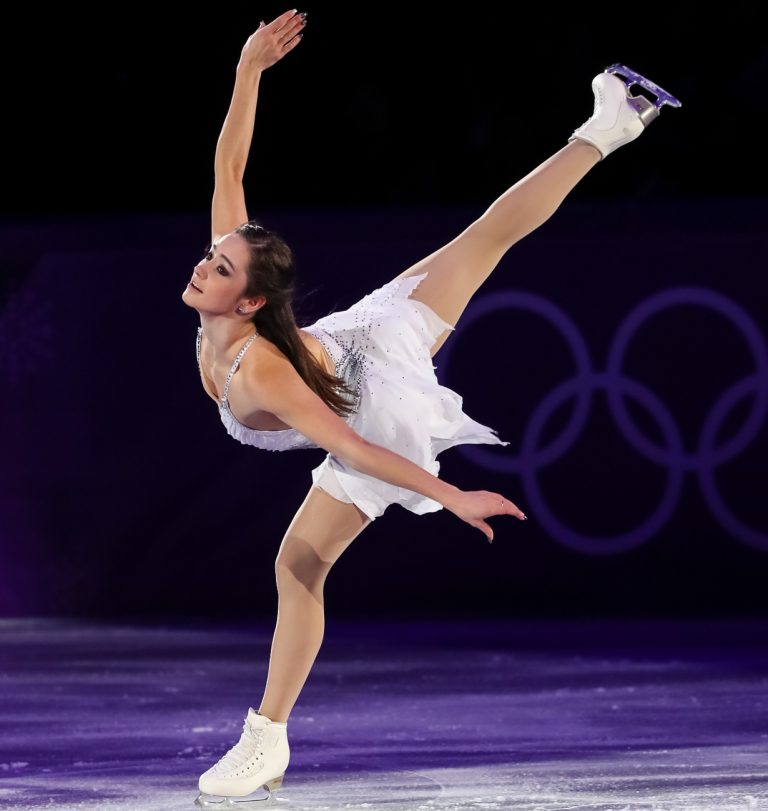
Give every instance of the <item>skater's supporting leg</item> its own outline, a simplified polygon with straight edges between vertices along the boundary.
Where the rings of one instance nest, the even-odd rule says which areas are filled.
[[[568,143],[498,197],[483,214],[450,242],[401,273],[397,278],[404,278],[429,271],[428,275],[413,292],[411,297],[427,304],[443,319],[454,326],[471,298],[490,274],[506,251],[516,242],[547,220],[559,206],[567,195],[601,158],[598,148],[580,140],[575,140]],[[431,348],[433,357],[450,333],[446,331]]]
[[[278,598],[278,613],[271,651],[266,688],[258,712],[274,721],[286,722],[307,678],[321,646],[324,633],[324,607],[323,590],[325,579],[334,563],[371,520],[354,505],[342,502],[313,486],[288,529],[281,545],[275,564]]]

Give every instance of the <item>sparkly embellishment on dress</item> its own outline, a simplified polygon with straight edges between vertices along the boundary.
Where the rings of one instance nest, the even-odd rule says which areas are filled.
[[[358,349],[354,349],[344,348],[344,353],[341,361],[337,366],[336,374],[340,377],[350,386],[353,391],[351,398],[346,392],[340,392],[346,403],[353,405],[356,412],[358,408],[360,400],[360,392],[365,366],[365,357],[363,352]]]
[[[364,354],[358,349],[351,348],[347,343],[336,337],[335,342],[341,350],[340,359],[335,362],[335,375],[340,378],[352,389],[353,393],[351,397],[342,391],[338,392],[348,404],[353,404],[353,413],[357,412],[360,402],[361,388],[365,366]],[[328,355],[333,360],[339,353],[339,349],[332,349],[329,342],[330,335],[325,331],[314,324],[303,329],[318,339]]]

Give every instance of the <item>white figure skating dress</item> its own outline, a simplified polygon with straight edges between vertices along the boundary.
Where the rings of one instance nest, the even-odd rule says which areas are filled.
[[[470,418],[462,409],[463,397],[438,382],[429,349],[444,331],[454,329],[425,304],[409,296],[427,273],[393,280],[367,295],[346,310],[330,313],[304,329],[320,341],[336,365],[336,374],[348,383],[354,392],[355,411],[344,420],[364,439],[396,452],[437,476],[441,467],[436,457],[443,451],[457,444],[510,444],[497,436],[497,431]],[[390,504],[398,504],[418,515],[443,509],[439,502],[355,470],[329,452],[322,463],[311,471],[314,484],[345,503],[353,503],[372,519],[379,517]],[[279,430],[256,430],[238,423],[228,406],[229,386],[243,356],[257,334],[252,335],[240,350],[228,375],[219,408],[221,418],[229,434],[242,443],[266,450],[279,451],[319,447],[294,428]],[[197,359],[200,364],[201,326],[197,337]]]

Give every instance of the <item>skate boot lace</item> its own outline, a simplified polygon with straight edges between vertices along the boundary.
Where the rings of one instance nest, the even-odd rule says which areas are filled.
[[[227,771],[234,771],[244,764],[260,747],[263,733],[263,729],[255,730],[245,721],[243,728],[243,732],[240,739],[220,760],[216,765],[216,771],[223,773]]]

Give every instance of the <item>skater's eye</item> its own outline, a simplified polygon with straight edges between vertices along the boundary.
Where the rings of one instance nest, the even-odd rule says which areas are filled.
[[[215,269],[220,272],[220,275],[230,275],[228,271],[222,266],[220,265]],[[209,261],[213,259],[213,252],[209,250],[202,258]]]

